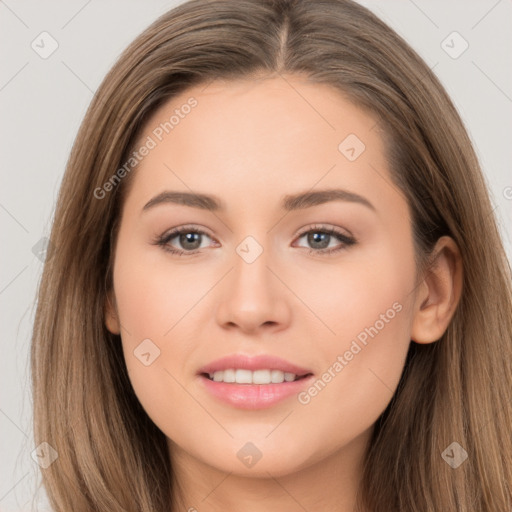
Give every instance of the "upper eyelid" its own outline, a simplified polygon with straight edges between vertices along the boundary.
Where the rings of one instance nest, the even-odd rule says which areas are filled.
[[[300,237],[309,232],[314,231],[333,231],[337,234],[342,235],[348,238],[354,238],[351,232],[345,228],[341,228],[336,226],[329,225],[329,223],[324,224],[316,223],[299,231],[296,236]],[[346,230],[346,233],[341,232]]]
[[[167,236],[180,234],[180,232],[196,232],[210,236],[211,238],[215,238],[209,232],[206,228],[201,227],[193,225],[184,225],[169,229],[162,234],[162,237],[167,237]]]
[[[216,238],[211,234],[210,234],[208,229],[194,225],[189,225],[185,224],[185,225],[175,227],[168,230],[163,233],[161,237],[165,237],[172,234],[178,234],[181,232],[185,232],[188,230],[191,232],[198,232],[202,234],[206,234],[212,238]],[[344,236],[351,237],[353,236],[349,231],[344,228],[337,227],[331,226],[327,223],[325,225],[320,223],[316,223],[306,227],[298,231],[295,236],[302,236],[307,233],[311,231],[318,230],[318,231],[325,230],[329,230],[338,231],[342,230],[347,231],[347,234]]]

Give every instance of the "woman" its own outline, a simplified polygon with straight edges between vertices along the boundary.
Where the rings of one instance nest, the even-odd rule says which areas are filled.
[[[434,74],[400,37],[366,9],[349,0],[307,1],[192,0],[163,15],[131,44],[99,87],[78,134],[61,188],[51,238],[57,250],[44,269],[33,336],[32,361],[36,444],[47,442],[59,455],[43,473],[43,482],[55,511],[274,510],[440,511],[447,510],[501,512],[512,508],[511,367],[512,315],[510,273],[480,167],[460,117]]]

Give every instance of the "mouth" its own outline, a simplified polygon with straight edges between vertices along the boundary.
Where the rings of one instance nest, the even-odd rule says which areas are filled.
[[[207,394],[217,400],[236,408],[245,409],[261,409],[268,408],[297,394],[314,379],[313,372],[277,357],[264,355],[256,356],[248,356],[236,354],[215,361],[201,368],[197,374]]]
[[[207,373],[201,373],[199,377],[203,388],[207,395],[218,401],[238,409],[253,410],[266,409],[299,395],[307,386],[312,384],[314,377],[311,372],[300,376],[286,371],[288,380],[284,378],[285,372],[267,369],[251,371],[235,369],[214,372],[212,377]],[[235,382],[225,382],[232,379],[234,374]],[[276,382],[272,382],[273,377]]]

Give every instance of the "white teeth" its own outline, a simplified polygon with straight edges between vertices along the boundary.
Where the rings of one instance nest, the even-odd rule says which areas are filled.
[[[254,371],[243,369],[227,369],[223,371],[216,371],[209,374],[210,379],[217,382],[244,384],[265,384],[291,382],[297,378],[296,374],[277,370],[263,369]]]
[[[269,370],[257,370],[253,372],[252,373],[252,383],[255,384],[268,384],[272,382],[271,377],[271,371]]]
[[[284,380],[284,372],[283,372],[279,370],[272,370],[271,375],[271,379],[272,383],[282,383]]]
[[[231,369],[225,369],[223,373],[223,382],[229,383],[233,383],[236,381],[235,374],[235,370]]]
[[[236,383],[241,384],[251,384],[252,382],[252,373],[250,370],[240,369],[236,369],[235,372],[235,377]]]

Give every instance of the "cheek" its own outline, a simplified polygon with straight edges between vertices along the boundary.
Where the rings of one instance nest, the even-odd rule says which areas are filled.
[[[401,316],[406,308],[400,309],[401,304],[395,303],[395,307],[384,311],[384,319],[363,322],[364,327],[353,336],[340,336],[328,350],[324,349],[326,365],[315,381],[298,396],[298,402],[304,410],[303,417],[314,425],[318,424],[320,418],[326,419],[322,423],[322,436],[333,440],[334,444],[347,442],[358,434],[370,428],[386,408],[394,395],[402,373],[410,341],[408,335],[409,320]]]
[[[328,348],[328,353],[332,355],[332,349],[340,350],[349,345],[350,341],[362,333],[360,337],[364,343],[365,330],[376,324],[378,331],[387,332],[390,336],[394,329],[404,333],[404,329],[401,322],[408,326],[408,315],[405,311],[413,295],[415,270],[412,247],[405,244],[398,252],[393,244],[379,241],[360,250],[348,252],[341,258],[323,264],[317,261],[299,265],[292,265],[293,270],[286,274],[286,282],[293,283],[293,289],[312,314],[311,319],[318,325],[317,332],[326,343],[321,345]]]
[[[138,399],[148,414],[157,425],[161,426],[172,423],[172,418],[170,404],[178,402],[183,399],[183,391],[175,379],[182,381],[177,370],[188,357],[192,348],[192,337],[183,332],[188,320],[187,313],[193,316],[191,309],[205,291],[192,280],[190,275],[185,276],[177,265],[156,264],[147,257],[150,251],[141,249],[120,238],[114,269],[114,285],[117,307],[121,324],[121,335],[124,356],[131,383]]]
[[[211,286],[210,282],[203,280],[196,272],[188,270],[185,266],[170,262],[162,249],[155,259],[155,253],[161,250],[156,248],[147,249],[128,244],[124,248],[120,242],[119,256],[114,269],[114,286],[119,314],[126,331],[135,339],[154,338],[169,338],[172,334],[172,329],[192,310],[194,306]]]
[[[371,395],[371,383],[382,387],[389,394],[388,388],[378,381],[380,376],[391,389],[398,381],[410,341],[409,335],[410,323],[410,304],[413,295],[415,270],[412,245],[404,243],[398,251],[395,244],[381,242],[346,255],[340,263],[322,266],[317,264],[315,268],[305,269],[295,281],[297,293],[306,298],[308,306],[322,322],[325,328],[319,323],[320,342],[316,345],[327,367],[334,363],[338,356],[346,354],[347,365],[342,372],[345,376],[340,381],[346,379],[352,383],[362,382],[358,394],[364,389]]]
[[[410,309],[415,271],[412,247],[406,244],[402,245],[402,252],[398,255],[392,244],[382,246],[357,253],[357,257],[347,257],[341,265],[315,272],[315,279],[307,278],[309,287],[315,282],[324,292],[309,294],[311,307],[329,328],[324,330],[316,346],[325,365],[317,379],[298,399],[310,418],[317,418],[328,415],[331,419],[324,424],[333,439],[369,428],[386,408],[398,385],[410,343]],[[306,294],[306,286],[300,293]]]

